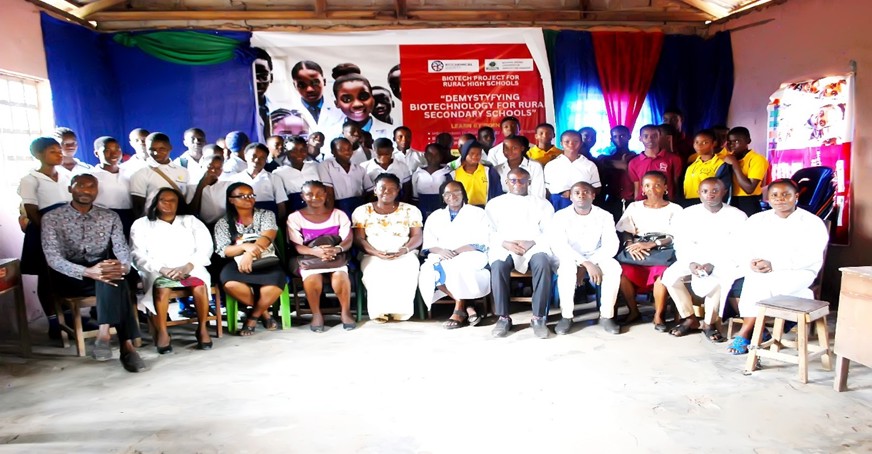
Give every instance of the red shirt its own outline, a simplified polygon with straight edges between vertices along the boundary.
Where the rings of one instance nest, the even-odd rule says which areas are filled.
[[[628,171],[630,178],[634,183],[638,182],[640,187],[636,197],[638,201],[644,198],[642,192],[641,181],[644,174],[650,171],[659,171],[663,173],[667,176],[667,189],[670,195],[670,201],[679,194],[675,190],[675,184],[682,171],[683,167],[682,159],[678,155],[661,150],[654,158],[650,158],[643,152],[628,162]]]

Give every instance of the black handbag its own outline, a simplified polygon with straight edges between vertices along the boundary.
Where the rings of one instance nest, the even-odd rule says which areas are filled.
[[[304,270],[327,269],[338,268],[346,265],[348,261],[348,251],[337,254],[332,260],[327,261],[313,255],[301,255],[295,258],[298,270]],[[308,241],[305,246],[312,248],[323,246],[330,246],[334,247],[342,243],[342,239],[337,235],[324,235]]]
[[[634,259],[625,249],[621,249],[615,258],[618,262],[626,264],[644,266],[668,266],[676,261],[674,250],[671,243],[669,245],[656,247],[649,250],[647,256],[641,260]],[[669,235],[658,233],[649,233],[644,235],[634,236],[634,242],[653,242],[657,240],[662,240],[670,237]]]

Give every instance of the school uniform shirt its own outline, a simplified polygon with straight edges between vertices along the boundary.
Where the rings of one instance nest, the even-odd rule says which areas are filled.
[[[541,164],[543,167],[556,158],[563,154],[563,151],[552,145],[552,147],[547,150],[543,150],[535,145],[531,145],[531,146],[527,153],[527,157]]]
[[[439,194],[439,189],[444,182],[451,179],[451,170],[447,167],[442,167],[431,174],[426,170],[426,166],[418,168],[413,174],[411,178],[413,191],[413,196],[417,197],[421,194],[429,194],[427,195]]]
[[[670,194],[676,194],[674,186],[683,169],[682,159],[676,154],[661,150],[654,158],[649,157],[643,152],[629,161],[628,166],[628,171],[631,181],[635,183],[639,182],[639,191],[635,198],[639,199],[644,198],[641,181],[645,173],[649,171],[659,171],[663,173],[667,176],[667,189]]]
[[[528,190],[528,194],[545,199],[546,195],[546,191],[544,171],[540,164],[525,157],[522,161],[519,167],[528,171],[530,175],[530,184]],[[506,182],[510,169],[508,162],[503,162],[502,164],[495,166],[495,168],[500,177],[500,182],[504,192],[508,192],[508,187]]]
[[[104,208],[120,210],[132,208],[132,202],[130,190],[130,178],[120,170],[116,173],[112,173],[101,168],[96,168],[90,173],[98,180],[98,194],[93,204]]]
[[[411,173],[414,174],[418,168],[428,166],[423,152],[410,148],[405,153],[395,148],[393,155],[393,159],[398,160],[405,163]]]
[[[503,142],[500,142],[493,145],[491,149],[487,152],[486,157],[484,154],[482,160],[494,166],[496,166],[506,161],[506,158],[503,152]]]
[[[589,183],[596,188],[602,187],[597,167],[594,162],[581,155],[574,161],[570,161],[565,155],[560,155],[545,166],[544,173],[546,187],[551,194],[559,194],[570,189],[576,183],[582,181]]]
[[[373,188],[373,184],[366,172],[361,166],[355,164],[351,164],[347,172],[335,159],[329,159],[318,165],[318,171],[319,179],[326,185],[333,188],[334,192],[334,198],[337,200],[345,199],[351,197],[358,197],[362,195]]]
[[[173,161],[173,162],[179,166],[188,169],[190,180],[195,183],[200,181],[207,169],[208,163],[202,161],[202,155],[199,161],[192,158],[189,152],[185,150],[185,152]]]
[[[362,145],[358,147],[358,148],[354,150],[350,161],[352,164],[361,165],[361,166],[366,162],[372,158],[367,157],[367,154]],[[370,156],[372,156],[372,152],[370,152]]]
[[[467,193],[469,204],[479,206],[485,206],[488,200],[489,190],[489,168],[479,164],[473,173],[467,173],[461,166],[451,173],[451,178],[463,185]]]
[[[288,200],[287,193],[281,179],[265,170],[262,170],[253,177],[246,171],[235,174],[230,181],[237,182],[241,182],[251,186],[256,196],[256,202],[273,202],[280,204]]]
[[[749,194],[742,189],[738,182],[737,178],[733,175],[733,181],[732,196],[755,196],[762,195],[762,186],[769,167],[769,164],[766,158],[750,149],[743,158],[738,163],[741,170],[749,179],[757,179],[761,181],[753,192]]]
[[[23,204],[36,205],[40,210],[61,203],[69,202],[71,198],[69,191],[70,179],[68,175],[58,172],[58,180],[56,181],[35,169],[32,170],[21,179],[18,189],[18,193],[21,198]]]
[[[201,196],[199,219],[204,223],[210,225],[216,222],[226,214],[226,190],[232,182],[225,180],[219,180],[212,184],[203,188]]]
[[[159,164],[150,157],[146,167],[136,172],[130,179],[130,192],[132,196],[137,196],[146,198],[145,207],[149,207],[153,198],[161,188],[168,188],[172,187],[169,182],[154,170],[159,168],[178,188],[185,196],[187,193],[187,189],[190,182],[188,170],[177,165],[171,161],[167,164]]]
[[[72,170],[68,170],[65,166],[61,165],[56,166],[56,170],[60,173],[64,173],[71,179],[73,176],[85,173],[92,173],[94,167],[88,164],[83,162],[76,158],[73,158],[75,165]]]
[[[377,176],[382,173],[391,173],[400,179],[401,185],[411,181],[411,174],[405,163],[397,160],[393,160],[387,169],[383,169],[373,158],[362,164],[363,169],[365,170],[369,178],[374,181]]]
[[[323,152],[319,152],[318,156],[313,157],[307,154],[306,161],[309,162],[320,163],[333,156],[329,155]]]
[[[124,172],[128,177],[132,177],[135,173],[144,168],[148,167],[148,159],[143,159],[138,156],[140,155],[133,155],[126,161],[122,162],[119,166],[120,171]]]
[[[503,194],[489,201],[485,209],[491,228],[490,241],[488,253],[490,263],[499,260],[504,260],[511,255],[514,262],[514,269],[523,274],[527,271],[529,259],[536,253],[545,253],[551,255],[546,231],[554,213],[553,206],[543,198],[528,195],[524,196],[513,194]],[[522,256],[510,252],[502,246],[503,241],[519,241],[517,240],[534,241],[535,245]]]
[[[243,172],[247,171],[247,163],[235,153],[232,153],[230,157],[225,160],[222,170],[222,176],[227,177]]]
[[[690,165],[685,173],[684,183],[683,187],[684,191],[684,196],[688,199],[699,198],[699,186],[702,181],[708,178],[721,176],[727,169],[722,168],[725,164],[719,157],[714,156],[707,161],[703,161],[699,157]]]
[[[319,181],[318,168],[318,163],[311,161],[304,161],[302,169],[298,170],[292,166],[283,166],[274,171],[273,175],[281,180],[287,195],[301,193],[303,184],[308,181]]]

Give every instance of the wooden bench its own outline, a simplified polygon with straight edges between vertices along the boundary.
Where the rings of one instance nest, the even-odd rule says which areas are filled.
[[[808,360],[820,356],[825,370],[831,370],[832,364],[831,350],[829,346],[829,336],[826,317],[829,312],[829,302],[789,296],[776,296],[757,303],[758,312],[749,350],[745,371],[745,375],[750,375],[756,367],[758,358],[768,358],[799,365],[799,382],[808,383]],[[783,339],[785,321],[797,322],[797,341],[790,341]],[[766,317],[774,318],[774,326],[771,339],[763,345],[762,340]],[[808,344],[808,332],[812,322],[816,329],[819,342],[817,346]],[[782,348],[796,348],[796,355],[781,352]]]

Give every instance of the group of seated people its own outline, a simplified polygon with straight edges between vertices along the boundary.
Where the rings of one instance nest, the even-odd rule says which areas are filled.
[[[562,315],[554,330],[559,336],[571,332],[576,301],[595,288],[603,328],[614,335],[640,319],[635,295],[652,292],[654,301],[654,328],[678,336],[702,330],[711,341],[724,341],[717,324],[730,295],[739,296],[738,313],[747,320],[729,348],[735,354],[747,353],[756,302],[777,294],[805,296],[821,265],[828,236],[822,220],[796,207],[798,187],[790,180],[774,180],[766,189],[771,210],[760,212],[766,159],[747,148],[751,140],[746,128],[732,128],[724,138],[709,129],[696,134],[691,147],[697,155],[680,156],[684,141],[673,125],[644,126],[639,138],[645,150],[637,155],[628,149],[629,129],[613,128],[611,146],[592,157],[595,134],[591,128],[561,133],[559,149],[553,145],[554,128],[546,123],[537,127],[534,146],[521,134],[518,120],[508,116],[499,124],[504,140],[495,146],[492,128],[461,136],[456,159],[450,153],[454,138],[442,133],[422,152],[411,149],[412,131],[402,125],[394,130],[394,142],[382,138],[369,145],[362,130],[351,123],[330,144],[330,156],[320,151],[325,138],[317,132],[307,138],[272,136],[266,144],[249,143],[245,134],[234,130],[216,144],[206,146],[205,133],[193,127],[184,133],[185,153],[172,161],[170,137],[136,128],[128,138],[136,153],[124,160],[118,140],[100,136],[93,145],[100,164],[93,168],[75,158],[78,146],[74,131],[61,127],[55,136],[34,139],[30,151],[41,165],[23,178],[19,189],[27,219],[21,272],[38,275],[38,294],[49,320],[50,336],[59,328],[53,296],[96,296],[98,333],[92,353],[99,360],[110,360],[109,326],[117,328],[123,366],[132,373],[146,369],[131,340],[140,336],[136,313],[126,301],[138,300],[138,309],[151,316],[158,353],[173,351],[166,324],[172,290],[190,288],[197,319],[197,349],[213,347],[207,329],[211,282],[217,279],[224,293],[249,308],[238,334],[252,336],[259,323],[268,331],[279,327],[270,311],[291,276],[301,277],[315,333],[327,330],[320,307],[322,290],[328,283],[339,300],[341,324],[346,331],[357,327],[350,306],[350,268],[360,270],[370,320],[378,324],[412,318],[417,293],[428,307],[441,298],[454,300],[454,312],[443,325],[447,329],[478,325],[483,317],[470,302],[491,295],[497,320],[491,334],[503,338],[513,329],[508,304],[518,285],[510,280],[512,271],[530,275],[532,299],[532,332],[541,339],[551,335],[546,320],[555,284]],[[669,325],[664,314],[668,295],[674,300],[680,316]],[[705,299],[703,321],[694,316],[691,292]],[[616,309],[619,293],[630,309],[620,322]]]

